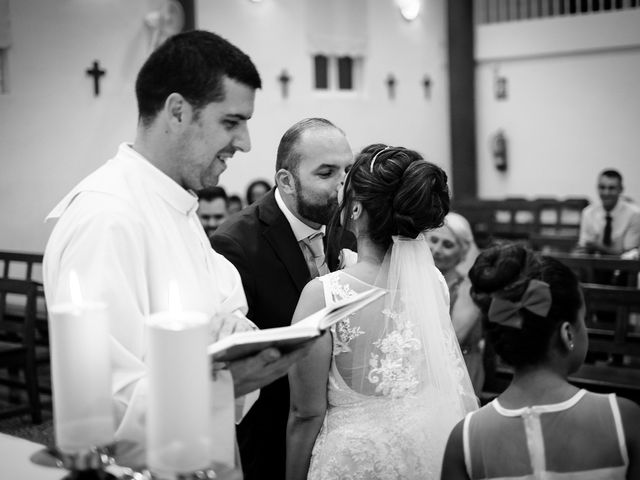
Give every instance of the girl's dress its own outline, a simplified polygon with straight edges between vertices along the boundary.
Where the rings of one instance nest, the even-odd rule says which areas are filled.
[[[610,480],[625,479],[629,461],[619,409],[615,394],[603,395],[580,390],[572,398],[557,404],[531,406],[519,409],[505,409],[497,398],[481,409],[466,416],[464,421],[463,441],[466,470],[471,479],[512,479],[525,480],[534,479],[557,480]]]

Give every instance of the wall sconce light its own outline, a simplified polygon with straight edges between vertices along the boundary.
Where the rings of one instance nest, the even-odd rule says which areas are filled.
[[[497,100],[506,100],[508,95],[508,83],[507,78],[499,73],[498,67],[494,67],[494,95]]]
[[[395,0],[395,2],[400,11],[403,18],[408,21],[412,21],[416,19],[420,13],[421,5],[421,0]]]
[[[425,75],[422,83],[424,88],[425,94],[425,98],[429,99],[431,95],[431,91],[432,83],[431,79],[429,75]]]
[[[289,83],[292,79],[290,75],[288,73],[286,69],[283,69],[281,73],[278,78],[279,83],[280,82],[281,86],[281,90],[282,98],[285,99],[288,97],[289,89]]]
[[[395,99],[396,87],[397,81],[395,77],[392,73],[390,73],[387,78],[385,83],[386,83],[387,88],[388,92],[388,96],[391,100]]]

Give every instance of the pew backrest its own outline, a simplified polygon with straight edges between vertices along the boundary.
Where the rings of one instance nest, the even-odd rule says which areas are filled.
[[[609,272],[611,281],[610,283],[619,284],[614,281],[616,277],[624,279],[624,286],[634,287],[638,285],[638,275],[640,272],[640,260],[625,260],[615,256],[599,256],[584,254],[572,254],[557,252],[549,252],[548,255],[555,258],[573,270],[581,281],[585,283],[603,283],[597,281],[599,277],[603,277],[602,272]]]

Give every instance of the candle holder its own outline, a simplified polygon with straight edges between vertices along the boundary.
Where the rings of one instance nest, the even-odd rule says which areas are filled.
[[[152,472],[148,470],[144,473],[148,480],[204,480],[221,479],[216,473],[213,468],[207,468],[190,472],[167,474],[160,474]]]
[[[58,450],[57,454],[63,468],[70,471],[62,480],[116,480],[117,477],[106,471],[105,468],[113,464],[113,445],[105,446],[94,446],[83,449],[73,453],[66,453]]]

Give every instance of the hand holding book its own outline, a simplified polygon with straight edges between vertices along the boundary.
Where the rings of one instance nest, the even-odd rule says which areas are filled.
[[[379,288],[373,288],[325,307],[291,326],[235,333],[210,345],[207,350],[215,361],[229,361],[255,354],[268,347],[274,347],[283,352],[288,352],[299,348],[307,342],[319,336],[331,326],[384,295],[386,291]]]

